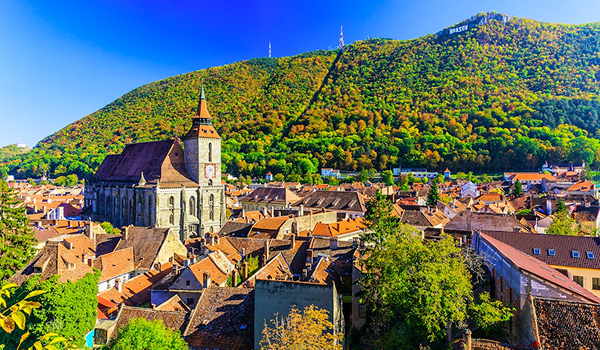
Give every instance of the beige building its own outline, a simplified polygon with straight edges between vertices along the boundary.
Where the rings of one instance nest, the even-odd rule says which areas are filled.
[[[226,211],[224,187],[221,183],[221,138],[212,125],[212,118],[208,111],[203,88],[196,114],[192,118],[192,126],[183,139],[183,147],[179,139],[131,144],[127,145],[121,154],[107,156],[92,179],[86,183],[85,194],[85,204],[90,217],[96,221],[107,221],[118,227],[130,225],[169,228],[179,236],[182,241],[209,232],[218,232],[225,221]]]

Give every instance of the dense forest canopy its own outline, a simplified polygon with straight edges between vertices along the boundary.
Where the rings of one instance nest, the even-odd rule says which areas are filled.
[[[18,177],[76,175],[89,178],[107,154],[120,152],[127,143],[182,136],[189,128],[203,80],[216,128],[223,138],[223,160],[225,171],[238,175],[264,176],[268,171],[292,177],[306,176],[317,172],[319,167],[332,167],[349,170],[423,166],[439,170],[447,168],[463,171],[493,171],[537,169],[545,162],[583,161],[600,166],[600,23],[569,25],[546,23],[491,13],[478,15],[438,33],[412,40],[373,39],[356,42],[342,50],[320,51],[282,58],[259,58],[172,77],[140,87],[41,141],[32,152],[5,160],[1,167]]]

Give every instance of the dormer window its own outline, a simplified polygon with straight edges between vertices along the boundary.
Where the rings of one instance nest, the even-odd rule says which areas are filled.
[[[579,252],[579,251],[574,250],[570,252],[572,253],[571,254],[573,258],[578,258],[580,257]]]
[[[548,255],[551,256],[555,256],[555,249],[548,249]]]
[[[590,251],[587,251],[586,254],[588,259],[594,259],[594,253]]]
[[[540,248],[533,248],[533,254],[536,255],[540,255]]]

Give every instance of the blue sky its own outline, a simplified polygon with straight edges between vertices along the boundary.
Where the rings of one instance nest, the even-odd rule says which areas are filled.
[[[372,37],[381,37],[402,40],[415,38],[435,32],[480,12],[493,11],[542,21],[575,24],[600,21],[600,1],[539,1],[535,0],[473,1],[357,1],[353,0],[339,1],[287,0],[203,1],[187,0],[165,1],[141,0],[30,1],[0,0],[0,147],[20,140],[30,146],[72,122],[99,109],[130,90],[150,82],[200,69],[268,55],[268,41],[272,42],[273,57],[287,56],[313,50],[333,48],[338,43],[340,25],[344,26],[346,44]]]

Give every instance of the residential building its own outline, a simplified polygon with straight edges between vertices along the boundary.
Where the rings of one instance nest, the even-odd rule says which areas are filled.
[[[574,236],[503,232],[486,232],[487,235],[542,261],[551,266],[565,276],[578,283],[591,292],[600,298],[600,238],[588,236]]]
[[[505,302],[514,306],[520,311],[524,306],[528,296],[549,298],[560,300],[576,301],[590,303],[600,303],[600,298],[539,259],[528,255],[502,242],[483,233],[476,232],[472,241],[472,247],[476,253],[486,258],[490,266],[492,281],[492,297]]]
[[[323,209],[326,211],[332,211],[343,214],[349,218],[362,217],[366,211],[366,206],[364,197],[356,191],[316,191],[299,200],[293,204],[294,208],[298,209],[302,206],[308,210],[316,210]]]
[[[242,204],[242,208],[246,211],[261,211],[267,209],[283,209],[287,208],[294,203],[301,199],[298,196],[286,187],[263,187],[255,189],[254,191],[245,196],[240,198]]]

